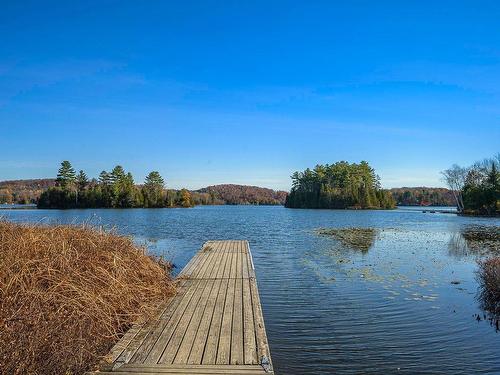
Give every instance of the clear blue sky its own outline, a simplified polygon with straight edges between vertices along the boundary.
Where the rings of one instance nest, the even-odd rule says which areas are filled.
[[[60,161],[66,159],[93,176],[120,163],[141,182],[148,171],[159,170],[170,187],[196,188],[215,183],[239,183],[289,189],[291,172],[321,163],[368,160],[376,169],[385,187],[402,186],[441,185],[439,171],[454,163],[466,165],[500,151],[500,3],[496,1],[285,1],[2,1],[0,16],[0,179],[54,177]]]

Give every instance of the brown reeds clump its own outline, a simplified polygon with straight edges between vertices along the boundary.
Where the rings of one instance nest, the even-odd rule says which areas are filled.
[[[168,263],[150,257],[129,238],[85,226],[48,226],[16,224],[0,220],[0,374],[79,374],[94,368],[120,336],[135,322],[145,318],[156,309],[159,303],[173,293],[173,284]]]
[[[500,316],[500,256],[478,261],[479,268],[478,269],[479,295],[479,300],[483,309],[490,313],[493,319],[499,320]]]

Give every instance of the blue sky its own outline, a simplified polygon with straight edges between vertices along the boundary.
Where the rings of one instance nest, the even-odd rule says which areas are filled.
[[[500,3],[493,1],[404,1],[101,1],[3,1],[0,16],[0,179],[54,177],[61,160],[69,160],[92,177],[121,163],[140,183],[149,170],[159,170],[169,186],[195,188],[218,183],[241,183],[289,190],[291,173],[319,163],[367,160],[377,170],[384,186],[443,186],[439,172],[454,163],[466,165],[500,151]]]

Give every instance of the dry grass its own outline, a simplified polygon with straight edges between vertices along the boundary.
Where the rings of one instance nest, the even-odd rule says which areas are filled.
[[[500,256],[478,261],[479,268],[478,271],[479,293],[479,299],[483,309],[489,312],[497,321],[497,325],[500,317]]]
[[[79,374],[94,368],[120,336],[136,321],[143,319],[153,312],[158,303],[173,293],[173,284],[168,263],[149,257],[142,248],[135,246],[131,239],[88,227],[23,225],[0,221],[0,374]]]

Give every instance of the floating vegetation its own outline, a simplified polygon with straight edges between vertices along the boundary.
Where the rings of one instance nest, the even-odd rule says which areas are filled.
[[[466,241],[469,248],[474,249],[482,249],[486,248],[491,251],[500,252],[500,226],[468,226],[461,232],[463,237]]]
[[[450,254],[456,257],[461,258],[466,256],[475,255],[481,256],[495,254],[500,254],[500,227],[496,226],[486,226],[472,225],[464,228],[459,232],[453,234],[448,245]]]
[[[369,250],[373,245],[375,241],[377,233],[377,230],[373,228],[324,228],[316,230],[317,234],[326,236],[330,236],[341,242],[345,246],[352,249],[359,250],[365,252]]]

